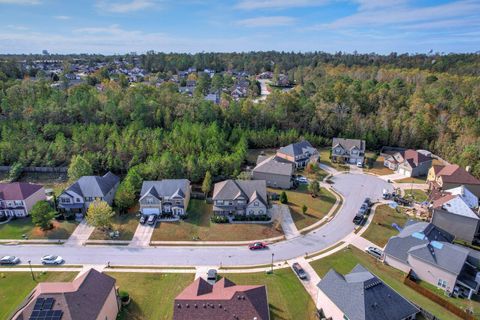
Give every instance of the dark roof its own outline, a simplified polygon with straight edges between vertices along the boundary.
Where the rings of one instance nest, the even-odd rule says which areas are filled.
[[[334,138],[333,137],[332,143],[332,147],[339,145],[344,149],[346,150],[350,150],[355,147],[362,151],[365,151],[366,145],[365,141],[364,140],[354,139]]]
[[[83,197],[102,197],[109,193],[119,182],[120,178],[108,171],[104,176],[84,176],[79,179],[73,184],[64,191],[68,194],[69,191],[72,191]]]
[[[409,150],[405,150],[403,156],[405,160],[409,161],[409,162],[413,168],[419,165],[424,162],[431,161],[431,157],[429,157],[417,151],[412,149],[407,149]],[[412,165],[413,162],[413,167]]]
[[[59,310],[63,311],[63,315],[62,320],[96,320],[98,316],[105,304],[109,295],[115,287],[115,279],[94,269],[91,269],[71,282],[58,283],[48,282],[38,284],[27,299],[25,306],[12,318],[19,320],[29,319],[31,315],[37,299],[48,298],[53,298],[55,301],[51,310]]]
[[[306,140],[304,140],[299,142],[288,145],[280,148],[278,151],[285,154],[292,156],[296,156],[304,154],[309,149],[314,149],[312,145]]]
[[[453,165],[448,165],[443,167],[438,171],[437,176],[441,176],[443,182],[450,183],[456,183],[470,185],[480,185],[480,180],[471,175],[471,174],[461,167],[455,164]]]
[[[140,196],[142,199],[146,194],[150,194],[158,198],[163,197],[173,198],[176,197],[183,198],[189,192],[190,186],[190,181],[187,179],[166,179],[158,181],[144,181],[142,185]]]
[[[22,200],[26,199],[44,187],[41,185],[34,184],[19,182],[14,182],[12,183],[0,183],[0,199],[5,200]]]
[[[265,180],[232,180],[231,179],[214,184],[213,200],[231,200],[236,199],[240,196],[243,196],[246,200],[251,198],[255,193],[261,202],[265,205],[267,205],[266,182]]]
[[[433,265],[457,275],[461,272],[469,254],[469,250],[463,247],[445,242],[432,241],[428,243],[423,244],[413,247],[408,251],[409,255],[417,259],[419,259],[431,265]]]
[[[175,300],[173,320],[213,320],[248,319],[269,320],[269,310],[266,287],[259,285],[237,285],[228,279],[223,278],[214,284],[210,284],[202,278],[198,278],[178,295]]]
[[[253,170],[254,172],[258,172],[270,174],[290,176],[293,174],[293,162],[282,161],[276,160],[281,157],[271,156],[258,163],[257,161],[257,166]]]
[[[328,272],[318,285],[320,290],[351,320],[400,320],[418,313],[419,309],[388,286],[362,266],[358,264],[350,273],[344,276],[332,269]]]

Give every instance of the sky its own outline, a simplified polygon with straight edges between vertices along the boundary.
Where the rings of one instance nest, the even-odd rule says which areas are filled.
[[[480,52],[480,0],[239,0],[7,0],[0,0],[0,53],[41,53],[43,49],[53,53],[85,53],[122,54],[132,52],[142,53],[151,50],[162,52],[239,52],[272,50],[302,52],[310,51],[375,53],[386,54],[393,52],[403,53],[454,52]]]

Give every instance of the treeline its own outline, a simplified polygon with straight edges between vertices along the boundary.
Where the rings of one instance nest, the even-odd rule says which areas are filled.
[[[81,154],[88,158],[98,173],[107,170],[123,173],[132,167],[146,163],[162,166],[152,170],[152,176],[167,173],[169,177],[184,176],[197,183],[208,170],[215,176],[236,176],[244,159],[247,148],[278,147],[305,137],[318,146],[329,145],[332,137],[337,136],[366,139],[368,149],[377,150],[386,145],[427,149],[460,166],[471,166],[474,174],[480,177],[480,79],[473,71],[463,75],[420,68],[394,67],[392,63],[380,66],[373,64],[348,66],[342,63],[318,63],[310,66],[300,63],[290,71],[298,85],[288,93],[274,90],[265,100],[255,103],[250,99],[243,99],[237,102],[223,96],[220,105],[205,101],[202,97],[181,95],[176,84],[167,82],[158,87],[138,84],[134,87],[124,88],[114,80],[102,79],[103,88],[101,92],[93,86],[85,84],[62,90],[51,88],[49,81],[12,80],[0,81],[0,164],[7,165],[19,162],[25,165],[67,165],[74,154]],[[465,55],[465,60],[452,60],[468,69],[475,69],[477,55]],[[269,63],[269,53],[262,53],[267,55],[261,63]]]

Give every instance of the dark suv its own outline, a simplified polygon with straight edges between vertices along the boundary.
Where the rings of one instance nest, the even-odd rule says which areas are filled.
[[[307,275],[303,268],[301,267],[299,263],[294,263],[292,266],[292,268],[300,279],[302,280],[306,280],[307,279]]]

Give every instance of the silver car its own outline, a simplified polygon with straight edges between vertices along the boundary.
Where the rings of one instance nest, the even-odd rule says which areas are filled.
[[[19,263],[20,263],[20,259],[18,257],[12,256],[5,256],[0,259],[0,265],[15,265]]]
[[[368,247],[364,249],[366,250],[365,251],[374,257],[378,259],[382,259],[383,255],[383,251],[375,247]]]
[[[62,257],[53,255],[47,255],[41,258],[41,260],[42,264],[47,265],[58,265],[64,263],[64,261]]]

